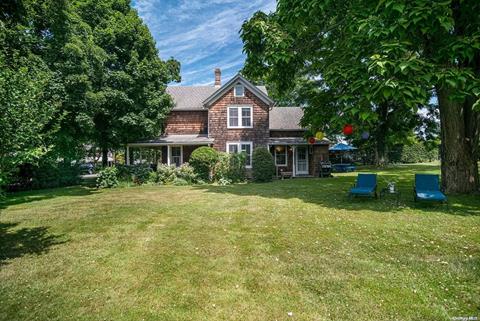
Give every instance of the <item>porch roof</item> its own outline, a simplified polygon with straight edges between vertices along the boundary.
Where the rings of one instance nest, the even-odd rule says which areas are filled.
[[[270,138],[269,139],[269,145],[309,145],[309,144],[305,138],[301,137],[272,137]],[[325,138],[321,140],[317,140],[314,145],[328,145],[332,142]]]
[[[152,140],[148,140],[135,142],[127,144],[127,146],[131,147],[152,146],[177,145],[205,145],[212,144],[214,140],[205,135],[165,135]]]

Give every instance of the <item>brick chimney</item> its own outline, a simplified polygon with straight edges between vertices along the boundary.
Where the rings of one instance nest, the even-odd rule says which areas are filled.
[[[215,84],[214,82],[215,87],[220,87],[221,85],[221,72],[220,68],[215,68]]]

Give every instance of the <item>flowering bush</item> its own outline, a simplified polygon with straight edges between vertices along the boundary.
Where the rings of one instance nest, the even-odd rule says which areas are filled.
[[[118,185],[118,181],[117,174],[118,176],[118,171],[116,167],[107,167],[99,171],[96,183],[98,189],[99,188],[112,188],[117,186]]]

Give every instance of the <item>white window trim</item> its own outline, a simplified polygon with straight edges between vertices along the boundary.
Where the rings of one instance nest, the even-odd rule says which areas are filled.
[[[237,147],[238,152],[242,152],[241,145],[250,145],[250,156],[249,154],[250,161],[250,165],[246,165],[246,168],[252,168],[252,164],[253,148],[253,142],[251,141],[236,141],[234,142],[227,142],[226,145],[226,152],[229,153],[230,153],[229,146],[232,145],[236,145]]]
[[[174,147],[180,147],[180,165],[184,164],[183,163],[183,145],[168,145],[167,148],[167,163],[170,167],[170,165],[174,165],[172,152],[171,148]]]
[[[253,106],[249,105],[237,105],[235,106],[228,106],[227,109],[227,128],[230,129],[249,128],[253,128]],[[249,108],[250,110],[250,126],[242,126],[242,114],[241,112],[242,108]],[[230,110],[231,108],[235,108],[237,109],[238,121],[238,126],[230,126]]]
[[[234,85],[234,97],[245,97],[245,86],[243,84],[237,83],[238,84]],[[241,95],[237,95],[236,92],[236,87],[237,87],[240,86],[243,88],[243,94]]]
[[[276,147],[274,147],[274,151],[275,163],[276,166],[288,166],[288,157],[287,146],[283,146],[285,147],[284,151],[285,157],[285,163],[281,164],[277,163],[277,152]]]

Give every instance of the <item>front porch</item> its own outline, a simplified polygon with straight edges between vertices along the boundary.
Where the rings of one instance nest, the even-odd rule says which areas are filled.
[[[154,140],[131,143],[127,144],[126,149],[126,165],[145,163],[143,164],[149,164],[152,168],[156,168],[159,163],[171,165],[180,166],[188,161],[192,152],[197,148],[203,146],[210,146],[213,144],[213,140],[204,135],[170,135],[164,136]]]
[[[286,137],[284,138],[271,138],[268,147],[274,158],[276,169],[276,176],[279,177],[287,176],[298,177],[318,177],[320,174],[320,166],[321,162],[326,162],[329,158],[328,150],[329,142],[327,141],[320,141],[313,144],[308,144],[304,138],[300,137]]]

